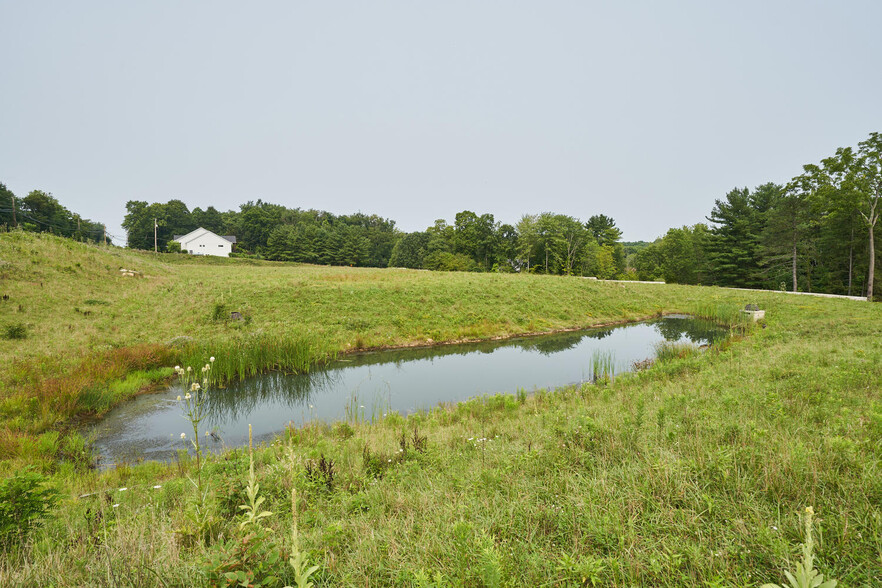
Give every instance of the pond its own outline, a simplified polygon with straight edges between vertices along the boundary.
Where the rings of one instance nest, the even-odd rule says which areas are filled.
[[[247,444],[248,424],[253,424],[255,442],[271,439],[291,423],[299,425],[312,420],[332,421],[356,417],[370,419],[392,411],[406,414],[479,396],[556,387],[591,381],[598,362],[611,365],[616,375],[633,369],[634,363],[654,356],[655,346],[662,341],[708,344],[726,333],[716,324],[682,315],[671,315],[641,323],[495,341],[350,354],[308,374],[295,375],[273,372],[231,383],[225,388],[211,391],[206,402],[207,415],[200,428],[216,433],[213,437],[204,437],[208,451]],[[119,406],[91,428],[102,467],[124,462],[173,459],[177,451],[190,445],[180,439],[181,432],[193,433],[175,397],[184,393],[178,384],[161,392],[143,395]]]

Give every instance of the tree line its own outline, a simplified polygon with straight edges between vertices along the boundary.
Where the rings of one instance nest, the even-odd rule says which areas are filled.
[[[308,263],[376,267],[387,267],[397,235],[394,221],[377,216],[358,213],[347,215],[335,215],[329,212],[291,208],[258,200],[242,204],[239,209],[221,212],[210,206],[203,210],[197,206],[191,212],[183,201],[175,199],[165,203],[127,202],[123,226],[128,233],[128,247],[153,250],[154,246],[154,220],[156,224],[156,242],[159,250],[168,251],[175,235],[187,234],[200,226],[219,235],[235,235],[237,255],[251,255],[267,259]]]
[[[662,238],[635,251],[628,259],[639,279],[662,279],[668,282],[827,293],[874,297],[876,245],[880,235],[879,217],[882,211],[882,134],[875,132],[855,147],[838,148],[834,154],[816,163],[804,165],[802,172],[785,185],[767,183],[753,189],[737,188],[716,201],[707,219],[709,223],[670,229]]]
[[[220,212],[213,207],[189,209],[180,199],[162,203],[127,201],[124,223],[130,248],[153,250],[155,240],[159,249],[168,251],[175,235],[185,234],[201,226],[218,234],[237,236],[237,254],[292,262],[377,267],[403,267],[435,270],[521,272],[664,281],[678,283],[830,293],[874,297],[876,249],[882,212],[882,134],[872,133],[855,147],[840,148],[819,163],[808,164],[787,184],[766,183],[755,188],[736,188],[714,203],[706,222],[672,229],[654,242],[621,243],[621,233],[613,219],[600,213],[584,221],[568,215],[546,212],[522,216],[515,225],[497,222],[492,213],[458,212],[451,224],[441,218],[423,231],[400,232],[391,219],[365,214],[336,215],[326,211],[291,208],[258,200],[240,205],[239,210]],[[0,226],[50,232],[79,239],[101,240],[104,226],[67,210],[51,194],[36,189],[20,200],[0,182]]]
[[[624,277],[626,269],[624,251],[620,241],[621,233],[613,219],[602,214],[592,216],[586,223],[572,216],[547,212],[531,215],[524,215],[516,225],[498,223],[490,213],[479,215],[467,210],[456,214],[454,224],[439,220],[425,230],[403,235],[396,243],[391,255],[390,266],[437,270],[527,272],[561,275],[589,275],[604,278]]]
[[[286,207],[261,201],[248,201],[236,211],[219,212],[214,207],[189,209],[180,199],[165,203],[127,202],[124,223],[130,247],[149,250],[154,248],[154,221],[156,225],[156,245],[164,251],[173,250],[173,236],[187,233],[201,226],[218,234],[237,236],[237,255],[252,255],[272,260],[339,265],[382,267],[386,266],[453,271],[525,271],[554,274],[596,275],[609,278],[625,275],[625,257],[620,240],[621,234],[612,218],[597,214],[585,222],[566,215],[548,213],[525,215],[515,226],[497,222],[491,213],[479,215],[470,211],[457,212],[453,225],[439,219],[424,231],[407,233],[397,230],[393,220],[362,213],[335,215],[329,212]]]
[[[41,190],[33,190],[23,198],[19,198],[4,184],[0,182],[0,227],[4,227],[8,230],[15,228],[35,232],[48,232],[82,241],[100,241],[105,237],[104,226],[100,223],[87,219],[63,206],[52,194]]]

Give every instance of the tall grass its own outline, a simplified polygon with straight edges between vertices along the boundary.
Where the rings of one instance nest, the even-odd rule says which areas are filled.
[[[727,302],[701,302],[694,303],[689,307],[688,314],[700,318],[707,319],[734,330],[743,331],[749,330],[753,324],[752,318],[746,313],[742,312],[744,306],[739,303]]]
[[[669,361],[673,359],[682,359],[693,355],[699,351],[699,347],[693,343],[687,342],[662,341],[655,345],[655,361],[660,362]]]
[[[614,353],[610,351],[597,350],[593,352],[591,360],[591,381],[595,383],[606,380],[610,381],[614,380],[615,374],[615,366]]]
[[[334,347],[316,335],[308,334],[282,335],[272,334],[245,334],[225,339],[201,341],[183,347],[179,357],[180,363],[184,365],[203,365],[211,355],[216,358],[211,371],[212,378],[219,384],[256,375],[267,370],[276,370],[294,373],[307,373],[313,365],[333,359],[337,355]]]

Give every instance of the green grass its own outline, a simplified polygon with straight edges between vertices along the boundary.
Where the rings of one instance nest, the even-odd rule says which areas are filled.
[[[85,471],[76,459],[83,440],[35,427],[52,415],[28,408],[24,382],[40,382],[84,365],[106,382],[123,382],[89,404],[104,405],[130,395],[138,380],[162,363],[192,354],[197,369],[208,353],[232,376],[243,366],[281,366],[357,347],[419,343],[586,326],[678,311],[734,320],[745,303],[756,302],[767,311],[765,323],[703,353],[671,353],[647,370],[577,387],[473,400],[411,416],[313,425],[289,431],[254,454],[269,536],[284,546],[292,525],[291,489],[297,489],[299,545],[320,568],[313,578],[317,586],[427,586],[439,578],[442,586],[756,586],[779,579],[798,557],[804,536],[799,517],[811,505],[816,513],[815,568],[844,587],[882,585],[882,307],[868,303],[696,287],[601,283],[567,278],[365,270],[212,261],[212,265],[84,248],[66,260],[63,244],[48,237],[24,243],[21,237],[0,235],[0,260],[13,245],[60,266],[94,255],[100,267],[107,255],[120,255],[148,277],[126,281],[112,274],[74,276],[66,290],[50,280],[73,274],[15,258],[15,275],[4,275],[0,290],[10,291],[15,305],[35,281],[82,308],[86,298],[107,300],[88,317],[38,299],[25,301],[48,314],[23,312],[38,349],[22,349],[23,361],[3,345],[4,412],[22,398],[18,411],[5,412],[7,433],[19,443],[6,467],[18,468],[24,455],[44,470],[64,496],[54,515],[21,546],[0,556],[0,585],[205,585],[204,562],[219,549],[219,539],[244,541],[238,522],[248,471],[248,452],[238,449],[210,459],[205,468],[218,534],[211,545],[190,542],[193,462],[131,464],[106,472]],[[213,321],[212,310],[222,295],[228,306],[250,312],[249,324]],[[102,327],[64,343],[67,323],[84,328],[106,311],[118,314]],[[167,355],[148,345],[139,353],[123,351],[136,344],[163,343],[180,334],[194,339]],[[322,458],[333,462],[333,483],[310,474]],[[273,571],[290,583],[290,569],[283,561]],[[303,355],[299,340],[323,345]],[[90,359],[96,353],[121,370]]]
[[[656,353],[655,360],[659,362],[664,362],[676,359],[683,359],[699,351],[698,346],[692,343],[686,343],[665,341],[656,345]]]
[[[608,283],[571,278],[500,274],[475,274],[305,266],[246,260],[150,254],[83,244],[45,234],[13,232],[0,235],[0,291],[9,296],[0,310],[27,328],[27,340],[12,340],[0,347],[0,417],[0,459],[27,459],[18,450],[21,436],[39,434],[83,416],[102,415],[114,402],[132,395],[107,393],[132,371],[164,368],[185,361],[202,363],[208,355],[218,356],[217,377],[235,378],[271,368],[298,372],[347,350],[487,338],[607,324],[650,317],[667,310],[687,311],[702,304],[717,313],[716,304],[738,306],[730,292],[711,295],[697,288]],[[138,277],[124,277],[119,268],[138,270]],[[244,320],[229,320],[232,311],[241,313]]]

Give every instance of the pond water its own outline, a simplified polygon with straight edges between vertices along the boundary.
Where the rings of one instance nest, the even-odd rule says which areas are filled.
[[[687,342],[704,345],[726,333],[718,325],[678,314],[640,323],[496,341],[350,354],[308,374],[295,375],[273,372],[231,383],[226,388],[210,391],[206,405],[207,415],[199,429],[215,432],[217,438],[203,437],[207,451],[247,444],[248,424],[253,424],[255,442],[266,441],[285,429],[290,422],[299,425],[311,420],[335,421],[355,416],[369,419],[393,411],[405,414],[482,395],[534,390],[590,381],[598,357],[608,358],[617,374],[632,370],[634,363],[654,356],[655,346],[662,341]],[[184,392],[177,384],[163,391],[138,397],[116,408],[91,428],[102,466],[141,460],[168,460],[190,444],[179,439],[182,432],[193,433],[175,397]]]

